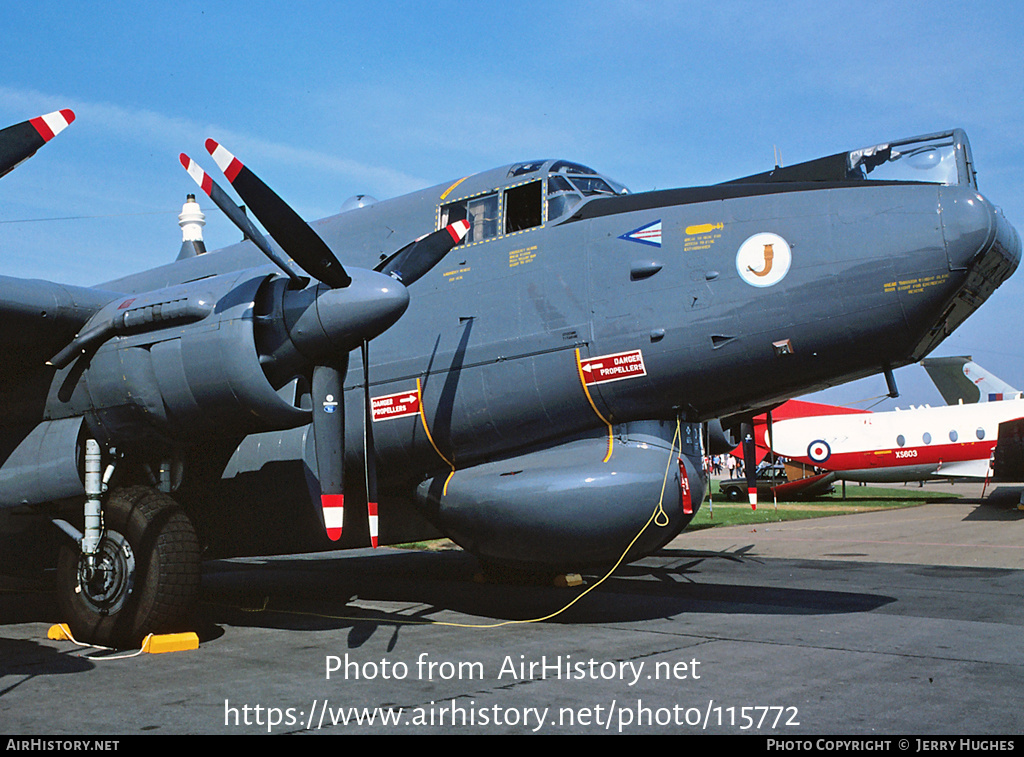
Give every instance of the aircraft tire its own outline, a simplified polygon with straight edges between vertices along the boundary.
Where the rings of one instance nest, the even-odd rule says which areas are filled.
[[[135,486],[114,490],[103,507],[105,531],[96,560],[105,568],[92,582],[86,582],[79,571],[84,559],[77,544],[62,544],[58,561],[58,603],[63,620],[68,623],[74,637],[82,642],[117,648],[137,648],[147,634],[180,631],[188,619],[198,597],[200,572],[200,547],[195,531],[186,514],[170,496],[149,487]]]

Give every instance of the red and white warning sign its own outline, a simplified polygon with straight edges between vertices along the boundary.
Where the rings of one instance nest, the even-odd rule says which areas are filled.
[[[639,349],[626,352],[612,354],[581,360],[580,364],[585,384],[591,385],[646,376],[642,353]]]
[[[409,391],[371,398],[373,422],[404,417],[419,414],[420,408],[419,396],[416,390]]]

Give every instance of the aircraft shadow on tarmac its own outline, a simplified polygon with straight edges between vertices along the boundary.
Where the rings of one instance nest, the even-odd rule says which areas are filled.
[[[991,521],[1015,521],[1024,520],[1024,511],[1018,509],[1024,487],[1018,486],[1000,486],[989,490],[985,498],[976,500],[962,499],[958,502],[970,502],[982,505],[973,509],[964,520]]]
[[[446,621],[487,624],[508,620],[522,621],[546,616],[564,607],[584,590],[540,585],[479,583],[473,580],[477,562],[464,552],[377,553],[371,557],[310,555],[250,560],[218,561],[205,565],[199,633],[205,641],[218,637],[230,626],[301,630],[350,629],[348,647],[357,648],[379,628],[393,628],[392,649],[402,626]],[[844,591],[799,589],[736,583],[719,569],[709,583],[706,568],[717,561],[748,562],[741,552],[729,553],[664,550],[637,563],[624,567],[567,611],[543,622],[564,624],[632,622],[666,618],[691,612],[795,615],[868,612],[897,600],[890,596]],[[588,587],[598,581],[602,575],[585,575]],[[448,611],[469,617],[439,617]]]
[[[0,698],[34,677],[84,672],[94,668],[95,664],[88,659],[76,655],[77,648],[60,650],[29,640],[0,638]]]

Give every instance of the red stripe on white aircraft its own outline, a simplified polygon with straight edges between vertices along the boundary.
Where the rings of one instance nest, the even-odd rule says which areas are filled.
[[[828,470],[839,471],[902,467],[909,464],[934,464],[970,461],[975,460],[988,460],[996,443],[995,439],[985,441],[930,445],[839,453],[833,451],[825,462],[817,462],[809,456],[791,456],[793,460],[820,466]]]

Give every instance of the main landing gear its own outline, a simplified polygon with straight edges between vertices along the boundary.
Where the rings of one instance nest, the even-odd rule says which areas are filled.
[[[146,486],[131,486],[112,491],[103,507],[103,531],[98,547],[93,555],[84,555],[78,543],[67,543],[61,546],[58,562],[58,605],[75,638],[89,643],[118,648],[138,647],[147,634],[182,630],[198,597],[200,572],[200,547],[194,528],[183,510],[169,495]]]

